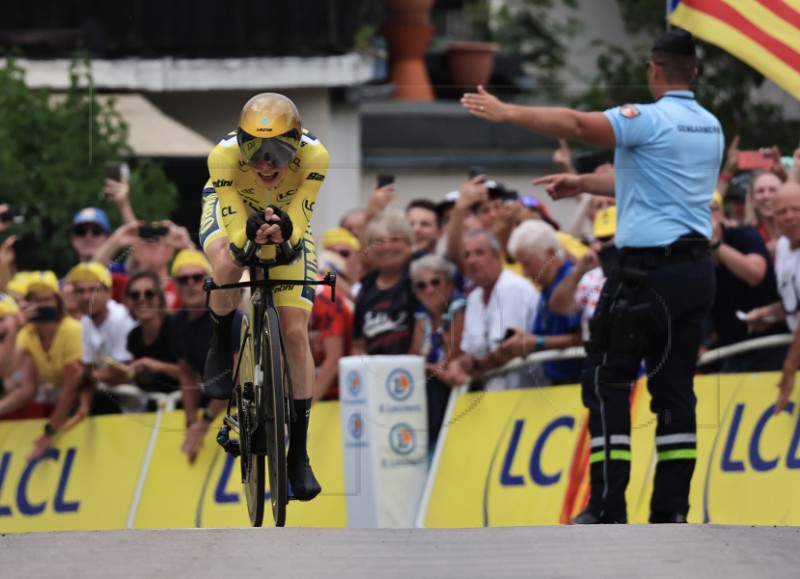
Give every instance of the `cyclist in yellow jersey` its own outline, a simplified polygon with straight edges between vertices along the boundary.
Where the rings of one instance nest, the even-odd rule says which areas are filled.
[[[315,280],[317,272],[315,251],[310,226],[315,200],[328,168],[329,156],[324,144],[302,127],[299,113],[291,100],[277,93],[262,93],[249,100],[241,112],[238,129],[217,144],[208,157],[209,181],[204,189],[200,236],[202,247],[212,265],[212,277],[217,284],[235,283],[241,278],[246,247],[257,243],[262,258],[267,259],[274,256],[279,244],[287,239],[299,257],[289,265],[275,267],[270,271],[273,278]],[[308,333],[308,325],[315,291],[311,286],[276,287],[274,296],[285,338],[288,361],[293,380],[293,391],[297,420],[290,425],[290,447],[287,455],[288,477],[296,498],[306,501],[314,498],[321,489],[312,472],[307,454],[306,443],[314,376],[314,368]],[[212,291],[210,305],[214,332],[206,361],[204,381],[206,391],[212,398],[229,399],[233,388],[233,349],[231,331],[234,311],[240,300],[239,289]]]

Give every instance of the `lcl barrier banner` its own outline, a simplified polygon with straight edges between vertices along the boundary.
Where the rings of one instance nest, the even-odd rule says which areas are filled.
[[[427,414],[425,384],[424,359],[418,356],[350,356],[339,361],[340,404],[344,451],[348,526],[362,528],[412,527],[427,474]]]
[[[182,410],[168,413],[132,414],[91,418],[56,439],[56,444],[38,461],[27,463],[26,458],[43,429],[42,420],[0,421],[0,533],[39,531],[144,528],[243,527],[250,525],[243,495],[239,461],[226,454],[214,441],[221,419],[211,426],[203,447],[193,465],[180,450],[184,439],[185,417]],[[289,502],[286,526],[346,527],[345,491],[339,410],[337,402],[322,402],[313,406],[309,432],[309,455],[323,491],[315,500],[307,503]],[[267,503],[264,524],[269,527],[272,511]]]
[[[585,506],[588,489],[588,440],[585,409],[581,406],[579,386],[568,386],[485,393],[469,393],[458,398],[448,426],[441,460],[437,468],[423,521],[427,527],[465,527],[562,524]],[[698,459],[691,489],[689,523],[772,525],[800,525],[800,396],[797,390],[785,412],[774,414],[778,373],[700,376],[694,381],[698,400]],[[642,524],[648,520],[655,460],[655,417],[650,411],[645,381],[639,382],[632,397],[632,473],[627,495],[629,521]]]

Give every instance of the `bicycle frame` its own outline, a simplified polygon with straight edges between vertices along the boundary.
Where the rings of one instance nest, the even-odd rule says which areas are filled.
[[[212,290],[251,288],[249,318],[243,320],[240,345],[240,354],[234,377],[238,413],[235,418],[231,415],[232,397],[229,401],[226,415],[216,441],[228,452],[241,458],[242,477],[252,526],[260,526],[263,518],[265,457],[269,457],[269,485],[273,514],[276,526],[284,526],[288,498],[286,492],[285,427],[296,420],[291,372],[286,353],[286,345],[272,291],[274,287],[284,285],[330,285],[335,300],[336,273],[331,272],[322,280],[295,280],[269,279],[269,268],[287,262],[276,259],[266,261],[252,259],[249,265],[250,281],[218,285],[209,276],[203,285],[209,297]],[[229,433],[232,428],[240,440],[230,440]],[[283,256],[292,256],[288,245],[283,248]],[[252,366],[242,370],[242,364],[245,357]],[[258,271],[263,272],[263,279],[258,279]]]

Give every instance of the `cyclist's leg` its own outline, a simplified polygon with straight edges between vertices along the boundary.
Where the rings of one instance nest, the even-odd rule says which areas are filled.
[[[283,306],[278,309],[286,344],[286,353],[291,374],[296,420],[290,424],[290,443],[287,458],[287,471],[295,497],[301,500],[310,500],[320,492],[321,488],[312,471],[307,451],[307,434],[310,415],[313,384],[315,375],[308,334],[309,311],[297,307]]]
[[[307,452],[307,434],[315,373],[308,332],[309,320],[315,292],[312,286],[294,286],[290,288],[281,288],[274,295],[286,343],[287,358],[292,378],[294,404],[297,420],[290,425],[290,443],[287,459],[288,474],[295,497],[304,500],[310,500],[319,493],[321,489],[313,474]],[[293,264],[274,269],[273,274],[276,279],[305,279],[311,281],[316,280],[317,268],[313,241],[310,230],[306,232],[303,254],[299,260]]]
[[[233,386],[232,372],[233,362],[232,324],[236,309],[241,299],[241,292],[237,289],[211,291],[209,304],[211,312],[213,333],[204,371],[204,389],[212,398],[225,399],[230,398]],[[218,202],[213,188],[207,187],[204,191],[200,237],[201,245],[212,266],[212,277],[217,284],[235,283],[241,278],[242,268],[233,263],[229,250],[229,239],[220,219]]]

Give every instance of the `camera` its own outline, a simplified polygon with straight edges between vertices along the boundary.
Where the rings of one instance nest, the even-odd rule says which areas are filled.
[[[139,237],[145,240],[155,240],[164,237],[168,234],[168,228],[159,222],[152,222],[152,223],[139,227],[138,233]]]
[[[20,224],[26,222],[27,212],[27,207],[21,206],[9,206],[8,210],[0,214],[0,222],[7,223]]]
[[[37,315],[30,319],[31,322],[49,322],[56,321],[57,315],[57,308],[50,306],[39,306],[37,309]]]
[[[395,176],[391,174],[379,174],[377,177],[377,188],[381,188],[395,182]]]

